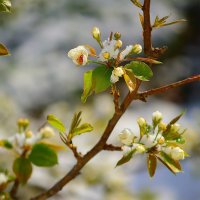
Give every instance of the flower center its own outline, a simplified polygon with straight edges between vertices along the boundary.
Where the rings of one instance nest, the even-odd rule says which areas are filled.
[[[83,62],[83,54],[81,55],[77,58],[77,62],[81,65]]]

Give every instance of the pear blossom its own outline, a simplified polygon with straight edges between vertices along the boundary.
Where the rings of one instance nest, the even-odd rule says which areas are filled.
[[[127,129],[125,129],[119,134],[119,138],[122,143],[126,145],[131,145],[133,141],[134,137],[134,136],[133,132],[129,129],[125,128]]]
[[[111,83],[117,83],[115,82],[119,81],[119,77],[123,77],[121,76],[125,73],[124,72],[122,67],[116,67],[118,68],[114,68],[111,75],[110,79]]]
[[[172,124],[170,130],[170,132],[175,133],[178,131],[179,131],[180,127],[180,124],[176,123],[174,124]]]
[[[122,60],[128,55],[132,52],[133,46],[134,45],[130,45],[128,46],[121,52],[119,56],[120,60]]]
[[[146,150],[144,146],[145,145],[134,143],[132,148],[136,150],[137,153],[144,153]]]
[[[178,147],[176,147],[172,149],[171,153],[171,157],[175,160],[183,160],[185,157],[184,151],[180,148]]]
[[[111,40],[110,42],[109,38],[107,41],[106,39],[103,43],[103,48],[99,55],[99,56],[98,60],[104,62],[105,62],[112,58],[115,59],[116,59],[119,53],[119,49],[115,47],[117,46],[116,45],[117,41],[115,40]],[[104,55],[109,55],[109,57],[107,56]]]
[[[131,148],[133,147],[125,146],[126,145],[122,146],[123,155],[125,155],[129,154],[129,151],[130,153],[133,149]]]
[[[146,125],[146,120],[144,118],[140,117],[137,119],[138,126],[139,125],[141,127],[147,126]]]
[[[51,127],[47,126],[46,126],[40,130],[40,133],[43,138],[50,138],[54,136],[55,135],[54,131]]]
[[[156,145],[157,143],[155,140],[155,135],[154,135],[148,134],[150,135],[144,135],[141,139],[141,143],[144,144],[145,147],[150,148]]]
[[[154,123],[154,124],[158,125],[156,124],[160,123],[163,117],[161,112],[157,111],[155,112],[153,112],[152,117],[152,119]]]
[[[5,173],[0,173],[0,185],[1,185],[7,182],[8,180],[8,175],[7,177]]]
[[[89,56],[87,49],[83,46],[79,46],[75,48],[70,50],[68,53],[68,57],[72,59],[73,62],[77,65],[81,65],[83,66],[87,64],[88,58],[88,54]]]
[[[110,78],[110,82],[114,84],[115,83],[119,81],[119,77],[115,75],[113,74],[115,73],[112,73]]]

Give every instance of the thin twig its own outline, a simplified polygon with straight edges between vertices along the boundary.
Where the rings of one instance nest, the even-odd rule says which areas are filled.
[[[122,151],[122,150],[121,146],[115,146],[111,144],[105,144],[103,150],[110,151]]]
[[[196,75],[191,77],[190,77],[180,81],[167,85],[153,89],[139,93],[135,96],[134,95],[133,99],[138,99],[143,100],[147,98],[147,97],[152,95],[164,93],[171,89],[176,88],[189,83],[197,81],[200,81],[200,75]]]
[[[19,180],[16,178],[10,192],[10,195],[12,199],[17,200],[17,197],[16,197],[19,186]]]

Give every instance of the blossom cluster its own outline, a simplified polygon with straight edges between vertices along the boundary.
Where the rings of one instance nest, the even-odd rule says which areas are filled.
[[[51,127],[47,126],[44,127],[39,130],[38,133],[34,133],[30,130],[28,129],[29,121],[26,119],[21,119],[18,121],[18,125],[19,129],[17,133],[5,140],[0,140],[0,146],[5,147],[11,149],[13,149],[17,154],[21,155],[24,151],[28,151],[32,149],[32,146],[46,138],[50,138],[54,136],[54,131]]]
[[[104,41],[101,40],[101,33],[99,29],[100,28],[94,27],[92,31],[93,38],[97,41],[101,48],[101,52],[97,55],[95,49],[92,47],[88,45],[82,45],[70,50],[68,53],[68,57],[72,59],[72,60],[76,65],[83,66],[91,62],[93,62],[93,60],[89,60],[88,57],[90,56],[95,58],[96,63],[105,63],[108,67],[112,67],[113,69],[112,74],[110,78],[110,82],[112,83],[116,83],[126,72],[120,64],[121,62],[125,61],[125,59],[134,54],[140,54],[142,51],[142,47],[140,44],[130,45],[126,46],[126,48],[122,49],[123,44],[120,38],[121,38],[121,34],[117,31],[113,36],[112,32],[108,39]]]
[[[124,129],[119,135],[119,139],[123,145],[122,147],[123,153],[124,151],[124,156],[128,155],[130,152],[134,152],[135,154],[150,153],[154,154],[154,155],[159,157],[161,152],[168,155],[170,158],[176,161],[184,159],[186,154],[182,148],[180,147],[180,143],[184,143],[182,136],[182,135],[184,131],[181,131],[181,126],[177,123],[173,123],[173,121],[167,125],[162,121],[163,117],[161,113],[157,111],[153,113],[152,118],[152,125],[147,124],[146,120],[142,117],[138,118],[137,122],[138,124],[140,129],[140,133],[136,133],[129,129]]]

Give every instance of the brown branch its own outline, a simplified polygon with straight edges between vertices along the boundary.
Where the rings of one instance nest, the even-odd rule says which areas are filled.
[[[189,83],[197,81],[200,81],[200,75],[196,75],[185,79],[168,85],[153,89],[139,93],[135,96],[134,95],[133,99],[139,99],[144,101],[147,97],[152,95],[164,93],[171,89],[176,88]]]
[[[111,144],[105,144],[103,150],[110,151],[122,151],[122,148],[119,146],[115,146]]]
[[[16,178],[10,192],[10,195],[13,200],[16,200],[18,198],[16,197],[19,186],[19,180]]]

